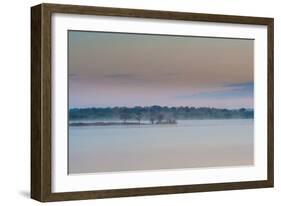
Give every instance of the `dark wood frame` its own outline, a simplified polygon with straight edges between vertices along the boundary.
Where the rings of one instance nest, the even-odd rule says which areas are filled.
[[[44,202],[53,201],[73,200],[101,198],[132,196],[195,192],[258,188],[273,187],[274,183],[274,140],[273,136],[274,132],[273,123],[274,118],[273,61],[273,53],[274,21],[272,18],[221,15],[177,12],[127,9],[98,7],[71,5],[47,4],[41,4],[31,8],[31,198]],[[267,73],[268,77],[268,124],[267,139],[268,143],[267,152],[267,180],[208,184],[173,186],[167,186],[143,188],[123,189],[74,192],[52,193],[51,188],[51,180],[52,176],[51,171],[51,97],[51,17],[53,13],[62,13],[86,15],[97,15],[110,16],[131,17],[196,21],[232,23],[262,25],[267,25],[268,43],[268,69]]]

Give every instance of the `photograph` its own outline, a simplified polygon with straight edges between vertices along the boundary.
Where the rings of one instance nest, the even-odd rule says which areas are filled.
[[[254,39],[175,35],[107,32],[93,31],[68,30],[68,130],[68,174],[73,175],[90,173],[127,172],[169,170],[201,168],[239,167],[253,166],[255,161],[254,152]]]

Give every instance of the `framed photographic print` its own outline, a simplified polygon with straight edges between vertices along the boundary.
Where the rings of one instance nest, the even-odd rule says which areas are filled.
[[[50,4],[41,4],[31,8],[31,93],[31,197],[42,202],[68,200],[196,192],[273,187],[274,172],[273,161],[273,18],[268,18],[129,9]]]

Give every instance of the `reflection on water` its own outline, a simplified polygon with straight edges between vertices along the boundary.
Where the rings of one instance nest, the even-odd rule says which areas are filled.
[[[175,125],[163,125],[119,126],[95,126],[69,127],[69,174],[108,172],[147,170],[172,169],[208,167],[233,166],[253,165],[254,161],[253,119],[238,119],[236,120],[188,120],[180,121]]]

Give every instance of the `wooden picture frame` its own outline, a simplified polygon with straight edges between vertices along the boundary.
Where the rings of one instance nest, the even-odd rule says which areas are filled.
[[[274,153],[273,136],[274,132],[273,125],[274,114],[273,61],[273,47],[274,23],[272,18],[221,15],[164,11],[160,11],[129,9],[99,7],[70,5],[47,4],[41,4],[31,8],[31,198],[35,199],[42,202],[57,201],[103,198],[167,194],[197,192],[258,188],[273,187],[274,177]],[[51,139],[52,131],[52,110],[51,106],[52,96],[51,90],[52,86],[52,75],[51,77],[52,57],[51,50],[52,44],[51,33],[52,25],[51,18],[54,13],[72,14],[81,15],[91,15],[121,17],[154,19],[175,20],[198,22],[209,22],[239,24],[250,25],[262,25],[267,27],[267,114],[267,179],[265,180],[234,182],[182,185],[176,185],[149,187],[84,191],[56,192],[52,192],[52,143]]]

